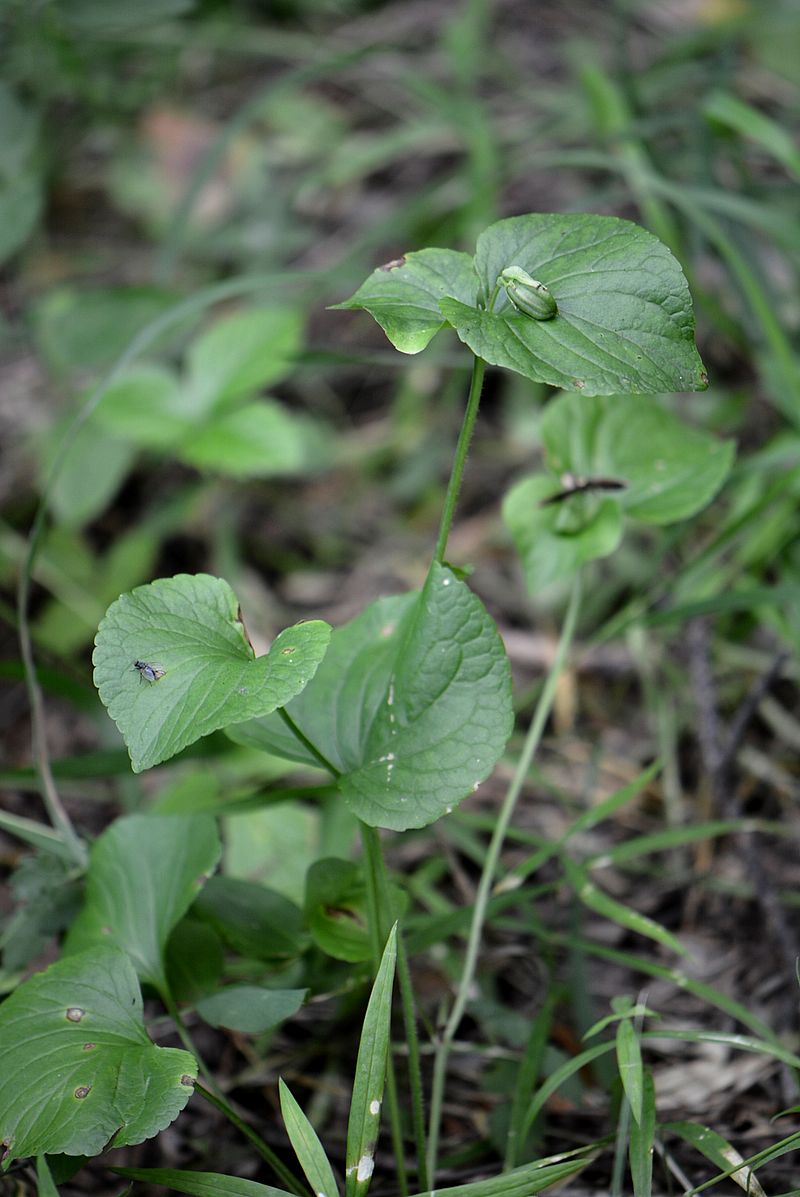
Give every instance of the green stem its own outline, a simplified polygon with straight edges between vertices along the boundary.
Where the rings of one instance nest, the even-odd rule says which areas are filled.
[[[219,1092],[212,1074],[186,1026],[181,1013],[169,990],[163,986],[159,986],[159,992],[164,1005],[174,1024],[179,1037],[185,1049],[196,1059],[199,1070],[208,1084],[215,1092]]]
[[[359,823],[365,860],[365,874],[368,923],[374,969],[377,974],[388,929],[387,919],[390,913],[387,907],[387,895],[382,892],[381,877],[382,854],[377,830],[363,823]],[[405,1161],[405,1151],[394,1062],[391,1045],[387,1057],[386,1091],[392,1143],[397,1173],[397,1182],[401,1197],[407,1197],[409,1191]]]
[[[443,563],[448,538],[454,517],[464,469],[477,416],[486,363],[479,357],[475,355],[467,405],[456,449],[454,461],[445,499],[439,532],[434,553],[434,560],[439,563]]]
[[[210,1104],[222,1112],[225,1116],[253,1146],[257,1152],[272,1168],[278,1178],[291,1192],[303,1197],[308,1197],[308,1190],[304,1183],[292,1173],[269,1146],[235,1111],[225,1098],[198,1083],[195,1087],[196,1092]]]
[[[399,927],[397,941],[397,975],[401,999],[408,1052],[408,1068],[413,1128],[417,1161],[417,1187],[422,1193],[429,1190],[427,1159],[424,1099],[422,1082],[421,1061],[413,989],[402,928]]]
[[[403,933],[400,925],[397,938],[397,977],[404,1022],[405,1036],[408,1053],[408,1069],[413,1128],[417,1158],[417,1187],[422,1191],[428,1190],[424,1102],[422,1082],[421,1061],[414,996]],[[389,929],[396,919],[391,903],[388,876],[380,838],[376,829],[362,823],[362,839],[368,864],[375,882],[378,898],[381,942],[384,942]]]
[[[435,1183],[441,1116],[448,1061],[453,1041],[466,1007],[475,973],[484,924],[496,870],[506,832],[539,744],[554,701],[557,686],[575,630],[580,604],[580,577],[579,573],[574,581],[557,651],[535,710],[517,766],[502,805],[489,846],[477,891],[463,968],[452,1010],[435,1046],[428,1144],[428,1170],[431,1183]]]
[[[277,713],[292,734],[315,759],[320,765],[337,780],[341,775],[340,771],[336,769],[306,735],[302,731],[296,723],[283,707],[278,707]]]

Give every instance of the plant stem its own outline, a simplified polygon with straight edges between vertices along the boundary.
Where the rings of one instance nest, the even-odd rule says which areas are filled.
[[[397,977],[403,1013],[406,1043],[408,1051],[408,1068],[413,1127],[417,1160],[417,1186],[420,1191],[428,1190],[424,1106],[419,1041],[417,1032],[416,1011],[406,948],[401,925],[397,937]],[[380,837],[376,829],[362,823],[362,837],[366,856],[378,890],[381,923],[380,930],[381,940],[385,941],[389,928],[395,920],[395,913],[392,909],[388,878]]]
[[[290,731],[309,753],[315,758],[322,768],[329,772],[335,778],[339,778],[341,774],[325,757],[302,731],[283,707],[278,707],[277,713]]]
[[[474,356],[472,374],[468,399],[463,421],[456,448],[454,461],[445,498],[438,536],[434,553],[434,560],[439,563],[443,562],[449,534],[454,516],[469,448],[477,416],[486,363],[479,356]]]
[[[302,1197],[308,1197],[308,1190],[304,1183],[292,1173],[269,1146],[235,1111],[225,1098],[197,1083],[195,1089],[198,1094],[221,1112],[242,1134],[253,1146],[258,1153],[272,1168],[276,1175],[290,1191]]]
[[[496,870],[506,832],[543,733],[554,699],[557,685],[573,637],[580,605],[580,573],[574,581],[557,651],[535,710],[515,772],[504,799],[489,846],[477,891],[463,968],[452,1010],[435,1046],[428,1144],[428,1171],[431,1183],[435,1183],[441,1116],[448,1061],[452,1043],[464,1013],[475,973],[484,924]]]
[[[382,854],[377,830],[361,822],[360,828],[365,861],[365,873],[368,923],[374,967],[376,974],[379,967],[388,929],[388,896],[381,882]],[[391,1137],[397,1174],[397,1182],[401,1197],[407,1197],[409,1191],[405,1163],[405,1152],[393,1055],[390,1049],[387,1055],[386,1085]]]

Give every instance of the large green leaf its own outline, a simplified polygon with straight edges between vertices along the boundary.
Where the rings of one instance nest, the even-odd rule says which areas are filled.
[[[183,1050],[157,1048],[150,1040],[143,1025],[142,1001],[133,965],[124,953],[112,945],[106,944],[60,961],[20,986],[0,1007],[0,1055],[4,1063],[0,1077],[0,1137],[5,1145],[4,1168],[17,1158],[37,1154],[95,1155],[105,1147],[139,1143],[163,1130],[174,1119],[190,1097],[197,1070],[193,1057]]]
[[[477,301],[477,281],[472,260],[467,254],[443,249],[424,249],[377,268],[350,299],[334,307],[345,309],[360,308],[368,311],[385,332],[392,344],[400,351],[411,354],[420,353],[445,323],[439,303],[447,296],[473,306]]]
[[[588,394],[623,392],[693,391],[706,388],[707,380],[694,343],[694,322],[688,286],[676,259],[658,239],[630,222],[607,216],[534,214],[507,219],[490,226],[478,239],[475,264],[482,291],[490,297],[503,268],[517,265],[547,287],[559,306],[555,319],[535,320],[517,311],[500,288],[493,310],[480,310],[450,299],[441,300],[441,311],[472,351],[491,364],[504,366],[537,381]]]
[[[446,813],[489,775],[504,749],[513,724],[509,664],[497,629],[478,598],[446,567],[435,563],[421,592],[378,601],[333,636],[331,648],[313,683],[287,708],[292,720],[340,774],[339,787],[350,809],[367,824],[400,830],[427,825]],[[265,719],[232,730],[235,739],[293,759],[317,763],[277,719]]]
[[[196,417],[278,380],[286,374],[302,340],[302,317],[296,309],[282,306],[245,309],[213,324],[211,328],[194,341],[189,350],[187,360],[188,373],[187,384],[192,400],[192,409]]]
[[[82,527],[105,510],[121,486],[134,460],[135,452],[131,445],[90,420],[78,430],[48,492],[48,503],[60,523],[73,528]],[[72,417],[56,423],[41,444],[41,485],[43,490],[50,477],[53,462],[60,448]]]
[[[141,979],[166,991],[164,953],[168,937],[202,887],[219,860],[221,848],[214,818],[203,815],[135,815],[119,818],[98,838],[91,850],[85,906],[73,924],[67,940],[67,950],[75,952],[108,938],[129,954]]]
[[[95,682],[101,698],[126,741],[135,773],[171,757],[183,748],[219,728],[271,712],[289,702],[312,677],[326,651],[330,634],[329,624],[312,620],[282,631],[266,656],[256,658],[245,631],[235,594],[224,580],[200,573],[158,580],[119,597],[110,607],[99,627],[93,656]]]
[[[566,512],[556,505],[541,505],[557,488],[547,475],[534,475],[521,479],[507,494],[503,503],[503,519],[511,533],[522,563],[529,591],[534,594],[559,578],[572,576],[584,562],[609,555],[620,543],[623,525],[619,503],[611,499],[596,500],[577,495],[575,502],[581,505],[580,517],[568,522],[567,516],[576,516],[576,512]]]
[[[197,1011],[203,1019],[211,1025],[249,1033],[258,1033],[272,1028],[289,1018],[300,1009],[307,993],[305,989],[278,990],[252,985],[234,985],[225,987],[199,1001],[196,1006]]]
[[[721,440],[687,424],[656,403],[627,395],[589,398],[574,394],[563,394],[547,406],[541,425],[541,434],[549,468],[559,475],[566,471],[580,477],[607,477],[624,482],[624,489],[614,493],[614,498],[629,516],[648,523],[665,524],[688,518],[704,507],[716,494],[731,468],[735,451],[734,442]]]
[[[321,426],[307,417],[292,412],[273,400],[261,400],[211,418],[181,445],[179,453],[184,460],[199,468],[236,477],[263,477],[295,474],[325,459]]]
[[[192,430],[193,416],[187,397],[174,373],[158,365],[142,363],[105,390],[93,420],[109,431],[141,447],[149,449],[169,449],[182,440]]]
[[[230,877],[217,876],[210,879],[195,904],[193,914],[210,925],[225,942],[238,953],[254,959],[274,962],[291,959],[303,951],[307,943],[307,936],[303,930],[303,912],[285,896],[257,883]]]
[[[622,536],[624,514],[647,523],[665,524],[690,517],[707,504],[719,490],[731,468],[735,446],[688,425],[651,400],[623,395],[590,397],[569,392],[549,403],[541,422],[541,435],[551,473],[522,478],[506,495],[502,512],[522,560],[529,589],[534,593],[556,579],[572,575],[583,562],[608,555],[616,549]]]
[[[369,930],[366,884],[361,866],[355,862],[336,858],[323,858],[314,862],[307,872],[304,912],[309,931],[316,945],[323,951],[335,958],[353,963],[369,960],[372,952]]]
[[[639,226],[608,216],[531,214],[503,220],[489,227],[479,238],[474,263],[465,254],[429,248],[378,268],[342,307],[367,309],[399,350],[413,354],[424,348],[444,323],[450,323],[473,352],[491,364],[506,367],[534,380],[588,394],[703,390],[708,382],[694,343],[694,323],[689,288],[678,263],[666,246]],[[558,305],[553,319],[535,319],[514,307],[497,279],[503,270],[515,265],[547,287]]]

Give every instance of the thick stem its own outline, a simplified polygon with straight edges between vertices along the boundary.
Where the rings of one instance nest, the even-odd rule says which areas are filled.
[[[502,805],[488,849],[476,897],[463,968],[452,1010],[435,1046],[428,1144],[428,1170],[431,1183],[435,1182],[441,1116],[448,1061],[452,1044],[465,1010],[475,973],[485,919],[496,870],[506,832],[539,744],[554,701],[557,685],[573,637],[580,605],[580,574],[574,582],[556,654],[537,704],[515,772]]]
[[[486,363],[475,355],[467,405],[456,449],[453,466],[445,498],[439,532],[434,553],[434,560],[441,564],[444,560],[447,542],[454,517],[465,465],[477,416]]]

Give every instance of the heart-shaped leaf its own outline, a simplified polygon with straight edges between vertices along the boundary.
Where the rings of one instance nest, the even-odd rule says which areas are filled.
[[[712,499],[731,468],[735,446],[687,425],[655,402],[631,396],[586,397],[572,393],[559,396],[548,405],[541,422],[541,435],[552,476],[541,474],[524,478],[507,493],[502,513],[522,560],[529,589],[534,593],[559,578],[572,575],[583,562],[611,554],[620,542],[625,514],[647,523],[665,524],[692,516]]]
[[[161,579],[121,596],[110,606],[98,630],[93,657],[94,679],[102,700],[126,742],[135,773],[166,760],[201,737],[220,728],[269,713],[285,705],[308,683],[326,652],[331,628],[322,621],[310,621],[282,631],[266,656],[256,658],[245,632],[235,594],[224,580],[200,573]]]
[[[409,354],[420,353],[445,323],[439,303],[444,297],[451,297],[473,306],[477,301],[477,280],[472,260],[467,254],[443,249],[424,249],[377,268],[350,299],[333,307],[341,309],[359,308],[369,311],[396,349]]]
[[[77,953],[108,937],[130,956],[140,977],[164,993],[167,989],[163,953],[169,936],[219,861],[221,846],[214,818],[202,815],[135,815],[117,819],[95,842],[91,850],[85,905],[70,929],[66,950]]]
[[[557,580],[573,575],[584,562],[609,555],[618,547],[622,536],[623,524],[619,503],[612,499],[578,496],[571,502],[582,507],[580,512],[565,510],[556,505],[540,506],[557,489],[552,478],[545,475],[534,475],[521,479],[507,494],[503,503],[503,518],[513,538],[515,546],[522,562],[529,592],[536,593]]]
[[[198,1070],[192,1056],[185,1051],[155,1047],[144,1030],[141,994],[133,966],[126,954],[109,944],[61,960],[21,985],[0,1007],[0,1055],[4,1063],[0,1077],[0,1136],[5,1147],[4,1168],[17,1158],[38,1154],[95,1155],[105,1147],[135,1144],[153,1136],[171,1123],[189,1099]]]
[[[694,322],[688,286],[676,258],[659,240],[631,222],[608,216],[535,214],[507,219],[490,226],[478,239],[475,265],[481,287],[491,297],[502,269],[517,265],[546,286],[558,305],[556,317],[539,321],[517,311],[500,286],[492,310],[479,310],[448,298],[440,302],[441,311],[472,351],[491,364],[504,366],[537,381],[588,394],[703,390],[708,382],[694,343]]]
[[[447,322],[477,356],[540,382],[590,394],[703,390],[708,383],[694,343],[694,322],[688,286],[676,258],[659,240],[631,222],[607,216],[531,214],[496,222],[479,237],[474,263],[464,253],[429,248],[378,268],[349,300],[337,307],[368,309],[398,350],[418,353]],[[514,307],[499,280],[500,272],[514,266],[547,288],[558,309],[553,319],[536,319]]]
[[[712,499],[729,473],[735,454],[734,442],[720,440],[702,430],[691,427],[658,404],[624,395],[590,398],[566,393],[547,405],[540,429],[549,467],[559,475],[567,471],[582,478],[605,477],[623,482],[625,487],[613,495],[627,514],[647,523],[666,524],[691,517]]]
[[[502,753],[513,726],[509,665],[501,638],[480,601],[450,569],[435,563],[421,592],[378,601],[333,636],[331,648],[313,683],[289,706],[289,714],[305,735],[341,775],[338,785],[351,811],[367,824],[400,830],[427,825],[448,812],[488,776]],[[231,729],[232,738],[290,758],[318,764],[277,718],[270,718]]]
[[[231,877],[216,876],[210,879],[193,908],[193,914],[209,924],[234,951],[254,959],[273,962],[291,960],[303,951],[307,943],[307,936],[304,931],[302,911],[285,896],[257,883]]]

